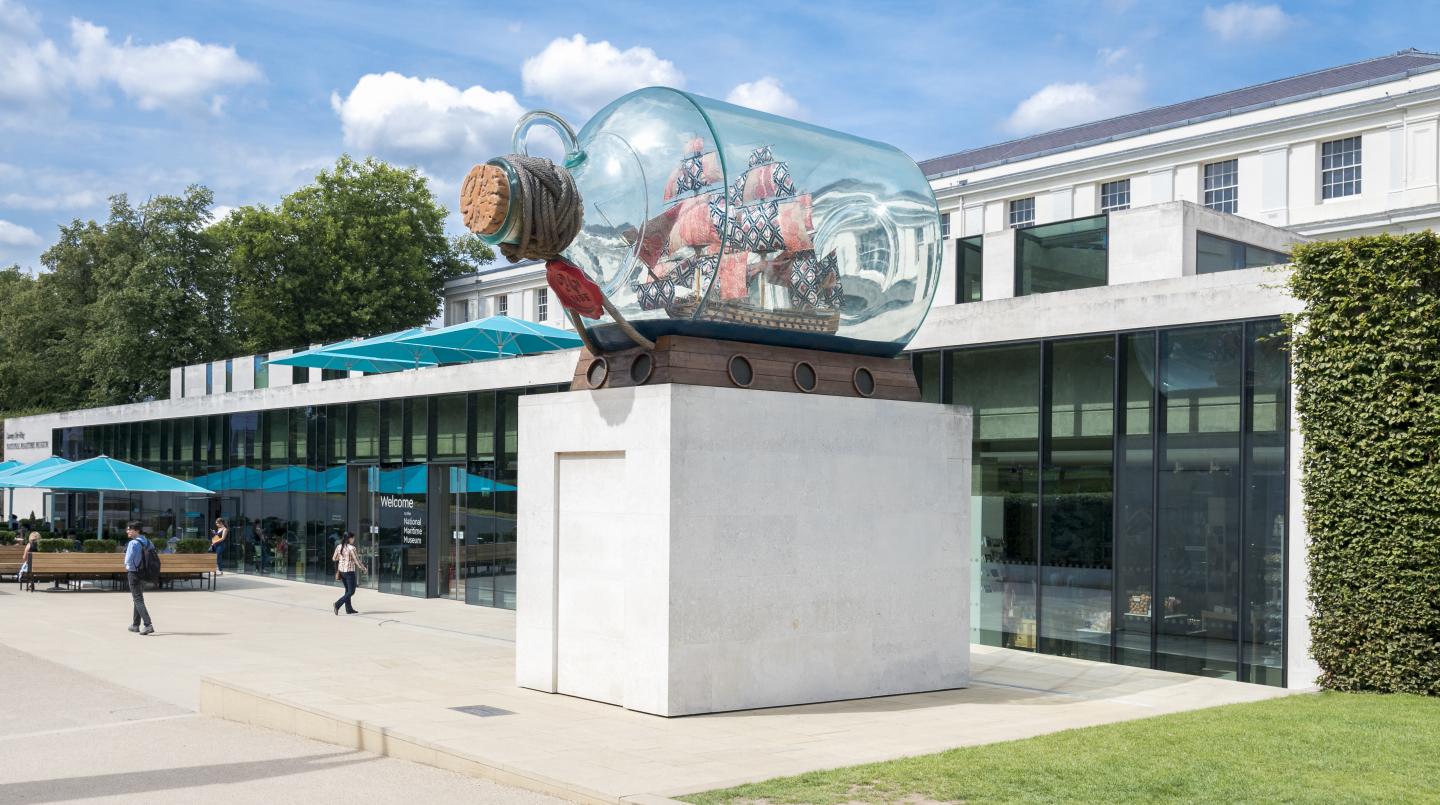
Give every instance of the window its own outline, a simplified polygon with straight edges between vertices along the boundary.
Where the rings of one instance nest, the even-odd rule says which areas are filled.
[[[225,362],[225,391],[229,392],[233,391],[233,360],[227,359]]]
[[[1362,145],[1360,135],[1323,143],[1321,149],[1321,174],[1322,198],[1327,199],[1358,195],[1361,191],[1361,169]]]
[[[341,369],[322,369],[321,374],[321,381],[327,381],[345,379],[349,378],[349,371]]]
[[[508,295],[504,294],[495,296],[495,314],[498,316],[508,316]]]
[[[957,240],[957,278],[956,303],[962,303],[982,301],[983,249],[983,236],[978,235]]]
[[[1238,160],[1233,159],[1204,165],[1203,172],[1204,205],[1213,210],[1235,214],[1238,208]]]
[[[1283,264],[1291,261],[1288,254],[1223,238],[1203,232],[1197,232],[1196,274],[1201,274]]]
[[[253,363],[254,385],[254,389],[263,389],[268,388],[269,380],[268,374],[269,370],[265,355],[257,355],[252,358]]]
[[[207,396],[213,394],[213,364],[206,363],[205,368],[205,393]]]
[[[941,239],[949,239],[951,232],[951,214],[947,212],[941,214],[940,220],[941,222]]]
[[[1102,183],[1100,191],[1100,209],[1101,213],[1128,209],[1130,205],[1130,179],[1124,179],[1115,181]]]
[[[1009,216],[1008,221],[1011,228],[1022,228],[1033,226],[1035,222],[1035,200],[1033,196],[1026,198],[1009,201]]]
[[[456,324],[463,323],[469,320],[469,306],[468,299],[451,303],[450,308],[450,319],[449,324]]]
[[[1108,283],[1108,218],[1103,215],[1089,217],[1031,227],[1015,235],[1015,294],[1019,296],[1102,286]]]
[[[536,291],[536,317],[537,321],[543,322],[548,319],[548,288],[541,288]]]

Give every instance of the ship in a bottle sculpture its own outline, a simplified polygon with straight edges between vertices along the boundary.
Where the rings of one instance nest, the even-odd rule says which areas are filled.
[[[938,211],[930,185],[914,161],[893,146],[658,86],[629,93],[598,112],[577,135],[560,117],[532,111],[517,125],[513,154],[476,166],[463,184],[461,205],[467,225],[511,259],[538,258],[549,261],[549,280],[588,342],[587,355],[653,350],[666,335],[884,358],[896,356],[913,337],[926,316],[938,284],[942,251]],[[566,155],[559,165],[527,156],[535,127],[551,128],[561,139]]]

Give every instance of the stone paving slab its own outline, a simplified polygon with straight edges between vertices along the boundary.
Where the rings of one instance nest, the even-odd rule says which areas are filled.
[[[610,705],[516,688],[513,667],[513,613],[441,601],[360,592],[358,616],[332,616],[329,606],[337,591],[322,586],[226,575],[217,592],[169,591],[146,595],[159,633],[142,638],[128,632],[129,596],[106,592],[0,593],[6,624],[2,642],[189,709],[472,774],[584,802],[659,801],[681,794],[814,770],[934,752],[959,746],[1022,738],[1064,729],[1286,695],[1274,688],[973,646],[973,684],[969,689],[671,719],[627,711]],[[482,718],[450,709],[476,704],[509,713]]]

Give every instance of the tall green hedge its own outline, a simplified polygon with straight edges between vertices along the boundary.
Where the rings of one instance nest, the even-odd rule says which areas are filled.
[[[1338,690],[1373,690],[1440,695],[1440,237],[1429,232],[1403,236],[1378,236],[1297,246],[1288,289],[1305,307],[1291,319],[1297,414],[1304,439],[1303,484],[1309,552],[1312,652],[1322,671],[1321,685]]]

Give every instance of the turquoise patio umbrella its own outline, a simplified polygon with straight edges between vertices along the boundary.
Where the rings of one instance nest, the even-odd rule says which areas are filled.
[[[385,373],[436,365],[436,361],[423,359],[419,356],[407,356],[400,359],[380,357],[359,353],[354,350],[385,343],[408,335],[424,332],[419,327],[365,339],[360,339],[338,342],[267,361],[267,364],[296,366],[347,371],[361,371],[369,373]]]
[[[405,368],[451,364],[461,364],[492,357],[498,357],[499,353],[487,353],[482,355],[475,352],[446,346],[423,343],[412,340],[414,336],[427,333],[423,329],[415,328],[384,339],[369,339],[364,342],[353,342],[337,346],[335,351],[361,358],[405,364]]]
[[[405,336],[396,340],[404,343],[452,349],[475,354],[474,360],[532,354],[582,346],[582,339],[575,333],[546,325],[506,316],[492,316],[439,329]]]
[[[53,466],[47,469],[25,473],[20,485],[29,488],[40,488],[69,491],[94,491],[99,493],[99,508],[100,516],[97,520],[97,539],[102,534],[104,493],[108,491],[141,492],[170,492],[203,495],[212,494],[211,490],[131,464],[104,456]]]
[[[215,492],[230,490],[258,489],[262,487],[263,475],[260,470],[249,467],[233,467],[228,469],[211,473],[194,478],[191,483]]]
[[[11,485],[3,482],[15,478],[31,471],[41,471],[54,466],[70,463],[67,459],[56,456],[51,456],[26,465],[17,461],[8,461],[4,463],[11,465],[6,469],[0,471],[0,488],[8,488],[8,500],[6,511],[12,513],[14,505],[13,501],[15,488],[24,488],[25,484],[21,483]]]

